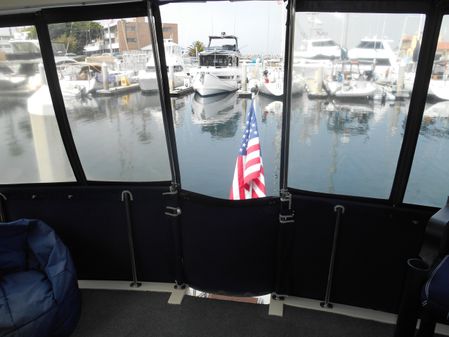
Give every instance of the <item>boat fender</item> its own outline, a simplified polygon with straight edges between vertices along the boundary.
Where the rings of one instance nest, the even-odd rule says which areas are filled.
[[[121,86],[128,86],[129,84],[128,78],[125,76],[121,76],[120,81]]]

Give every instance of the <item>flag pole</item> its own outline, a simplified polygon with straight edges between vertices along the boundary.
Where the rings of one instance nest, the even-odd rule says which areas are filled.
[[[286,26],[285,52],[284,59],[284,81],[283,85],[284,89],[283,104],[282,134],[281,147],[280,185],[280,189],[281,193],[287,190],[288,184],[288,164],[290,129],[291,103],[292,87],[292,71],[293,49],[295,30],[295,14],[296,0],[289,0],[287,8],[288,8],[288,12]]]

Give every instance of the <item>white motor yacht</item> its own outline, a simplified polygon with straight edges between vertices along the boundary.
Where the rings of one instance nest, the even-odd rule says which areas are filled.
[[[240,79],[239,61],[240,55],[237,37],[230,35],[225,35],[224,33],[220,36],[209,36],[209,44],[205,51],[201,52],[199,56],[199,67],[196,71],[193,81],[193,87],[196,92],[202,96],[207,96],[225,92],[232,92],[239,89],[241,80]]]
[[[64,97],[69,96],[83,96],[94,92],[98,89],[102,88],[104,86],[97,80],[102,78],[101,69],[101,65],[97,64],[80,62],[78,63],[74,63],[64,64],[57,67],[58,71],[59,81],[62,93],[63,93]]]

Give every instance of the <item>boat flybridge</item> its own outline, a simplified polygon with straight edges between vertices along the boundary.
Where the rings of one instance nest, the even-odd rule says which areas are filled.
[[[311,39],[303,42],[305,44],[301,46],[297,53],[297,57],[306,59],[310,59],[325,60],[325,59],[332,60],[337,60],[341,58],[341,48],[333,39],[329,38],[322,37],[322,38]]]
[[[169,80],[173,89],[175,88],[184,86],[186,82],[189,83],[189,77],[184,70],[184,64],[181,47],[171,39],[164,39],[164,45],[165,55]],[[154,58],[150,57],[149,61],[145,64],[145,69],[139,72],[138,77],[139,86],[143,92],[153,92],[158,90],[157,78]],[[150,52],[152,50],[151,45],[147,48]]]
[[[238,38],[232,35],[227,35],[223,32],[220,36],[209,36],[209,42],[206,50],[199,53],[199,69],[197,69],[193,82],[193,88],[199,95],[206,96],[229,92],[233,92],[238,90],[241,82],[240,77],[239,63],[240,53],[238,46]]]
[[[357,62],[362,70],[374,72],[379,80],[388,80],[388,75],[398,71],[398,59],[391,46],[391,40],[374,37],[375,38],[363,38],[358,45],[348,51],[348,58],[353,62]]]
[[[286,7],[283,96],[273,101],[265,97],[242,98],[236,93],[214,98],[170,97],[163,36],[171,26],[163,26],[164,10],[172,8],[186,17],[193,12],[192,26],[178,24],[180,36],[212,23],[209,4],[175,0],[130,1],[64,0],[21,0],[0,3],[0,33],[7,38],[37,39],[41,48],[31,62],[21,52],[0,51],[0,68],[6,72],[32,77],[39,75],[47,107],[44,114],[33,106],[28,92],[0,96],[0,337],[242,336],[413,337],[420,316],[420,336],[431,336],[434,330],[448,336],[448,302],[449,146],[447,109],[442,105],[433,108],[426,98],[437,48],[448,27],[449,1],[404,1],[288,0]],[[344,29],[350,41],[377,29],[394,32],[420,31],[419,61],[410,65],[416,77],[409,97],[386,104],[379,102],[341,102],[292,96],[293,52],[310,13],[322,18],[323,29]],[[138,91],[72,99],[69,109],[61,88],[51,40],[69,41],[66,51],[76,53],[93,40],[104,38],[131,52],[152,41],[158,95],[143,95]],[[196,88],[201,95],[237,90],[238,39],[231,37],[234,41],[200,55],[203,86]],[[261,23],[281,8],[279,3],[247,1],[240,17],[238,0],[231,12],[237,32],[251,14]],[[250,184],[266,185],[266,197],[243,200],[228,200],[231,186],[248,191]],[[241,162],[249,165],[246,180],[231,184]],[[213,8],[223,6],[223,12],[214,13],[213,20],[225,15],[230,4],[217,1]],[[242,27],[258,36],[265,33],[259,24]],[[414,45],[404,46],[400,52],[408,56]],[[207,85],[214,75],[217,85]],[[343,25],[340,12],[348,16]]]

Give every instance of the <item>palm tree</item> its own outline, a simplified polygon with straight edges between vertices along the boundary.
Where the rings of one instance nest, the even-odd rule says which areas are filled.
[[[188,48],[188,55],[192,57],[196,57],[201,51],[204,51],[205,47],[203,43],[202,42],[197,40],[198,41],[194,41]]]

